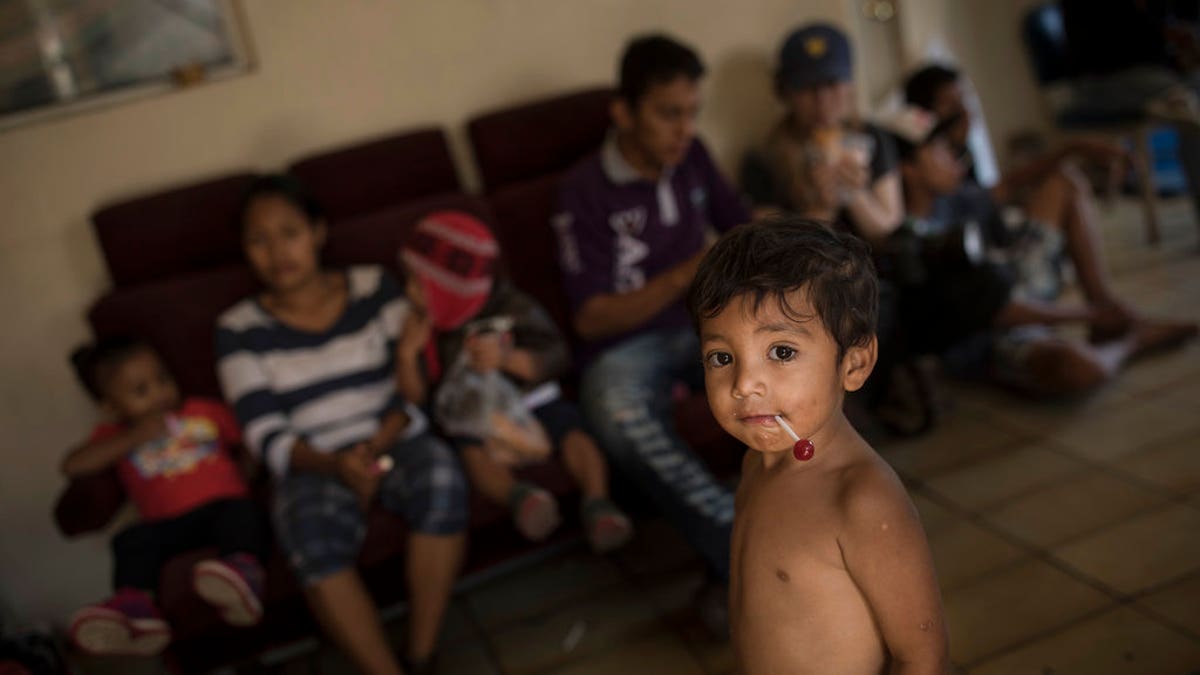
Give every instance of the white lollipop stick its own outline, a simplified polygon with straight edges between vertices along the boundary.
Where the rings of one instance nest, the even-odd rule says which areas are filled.
[[[376,461],[376,468],[382,473],[390,472],[394,466],[394,460],[389,455],[381,455]]]
[[[795,442],[799,442],[801,440],[798,436],[793,430],[779,414],[773,417],[781,426],[786,432]]]

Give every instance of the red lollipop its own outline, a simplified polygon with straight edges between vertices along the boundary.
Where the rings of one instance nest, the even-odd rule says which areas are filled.
[[[815,453],[815,446],[809,439],[801,439],[783,419],[780,415],[775,415],[776,420],[795,442],[793,448],[793,454],[796,459],[800,461],[808,461],[812,459]]]

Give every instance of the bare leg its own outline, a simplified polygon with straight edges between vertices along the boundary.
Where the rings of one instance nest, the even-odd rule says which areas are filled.
[[[1025,362],[1033,378],[1033,386],[1038,392],[1048,394],[1066,394],[1086,392],[1113,378],[1132,358],[1146,352],[1175,345],[1196,335],[1195,326],[1189,331],[1175,324],[1140,322],[1122,338],[1098,345],[1052,338],[1033,343]]]
[[[408,657],[415,662],[425,662],[433,654],[446,609],[461,566],[465,544],[465,534],[437,535],[414,532],[408,536],[406,566],[410,605]]]
[[[356,570],[346,569],[324,578],[305,590],[307,600],[323,630],[350,658],[361,672],[385,674],[398,674],[402,672],[386,639],[379,620],[377,610],[364,587]]]
[[[1096,226],[1097,216],[1091,187],[1077,169],[1068,165],[1060,165],[1038,188],[1027,204],[1029,215],[1035,219],[1061,229],[1066,237],[1068,250],[1079,277],[1080,284],[1090,305],[1107,307],[1123,307],[1112,287]]]
[[[509,466],[496,461],[484,448],[477,446],[469,446],[463,449],[462,458],[470,482],[485,497],[498,504],[507,506],[515,483],[515,479]]]
[[[568,472],[579,486],[585,499],[608,496],[608,474],[606,462],[598,447],[589,435],[577,429],[567,433],[562,442],[562,456]]]

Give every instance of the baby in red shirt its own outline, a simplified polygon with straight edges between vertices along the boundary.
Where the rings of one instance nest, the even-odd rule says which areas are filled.
[[[81,649],[94,654],[156,655],[170,643],[171,631],[154,601],[162,566],[174,555],[199,548],[216,547],[220,557],[201,561],[192,569],[195,593],[216,608],[226,622],[238,626],[254,625],[261,619],[262,565],[268,547],[260,512],[248,496],[247,485],[228,449],[242,441],[231,411],[218,402],[197,398],[184,398],[157,353],[145,342],[126,338],[110,338],[77,350],[71,358],[85,387],[99,403],[108,420],[96,426],[87,442],[69,453],[61,467],[69,479],[113,468],[140,515],[142,521],[117,534],[113,541],[115,594],[105,602],[80,609],[70,620],[70,637]]]

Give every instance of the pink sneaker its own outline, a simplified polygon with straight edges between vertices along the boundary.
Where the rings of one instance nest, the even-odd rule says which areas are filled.
[[[199,562],[193,568],[193,587],[198,596],[216,608],[225,622],[233,626],[242,627],[255,625],[261,620],[263,612],[261,600],[264,572],[254,556],[239,553],[228,556],[220,560],[212,559]]]
[[[69,628],[70,639],[82,650],[93,655],[127,655],[147,657],[159,654],[170,644],[172,637],[170,628],[158,610],[149,594],[138,589],[122,588],[103,603],[82,608],[71,617]]]
[[[624,546],[632,539],[634,532],[632,524],[628,517],[607,498],[598,497],[589,500],[583,504],[581,511],[586,534],[593,551],[600,554],[608,553]]]
[[[557,529],[561,522],[558,505],[552,494],[541,488],[525,483],[518,483],[514,488],[510,499],[514,522],[519,532],[528,540],[539,543],[544,540]]]

